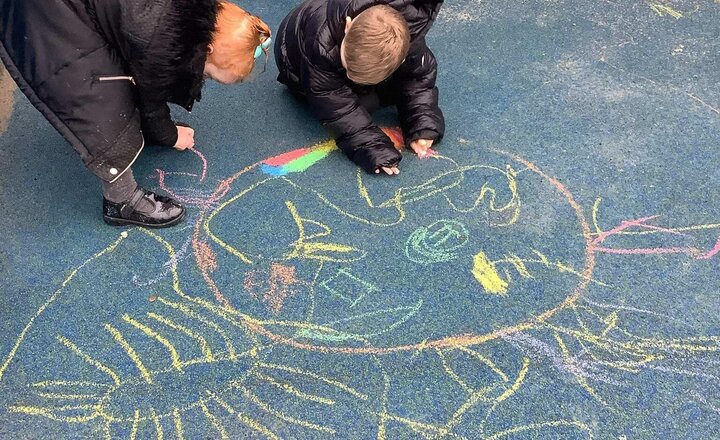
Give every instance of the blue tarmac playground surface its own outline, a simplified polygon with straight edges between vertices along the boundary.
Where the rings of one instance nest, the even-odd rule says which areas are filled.
[[[447,3],[428,38],[440,63],[439,86],[449,129],[434,158],[421,160],[406,152],[398,178],[368,176],[343,157],[325,133],[276,81],[272,61],[246,84],[227,88],[210,83],[192,115],[176,114],[196,128],[197,149],[186,152],[147,147],[134,169],[142,185],[177,196],[190,208],[185,224],[170,230],[117,229],[102,224],[99,184],[60,137],[16,90],[0,86],[0,438],[494,439],[720,439],[720,45],[720,3],[712,0],[460,0]],[[247,1],[242,4],[275,28],[296,2]],[[376,116],[394,137],[395,113],[385,110]]]

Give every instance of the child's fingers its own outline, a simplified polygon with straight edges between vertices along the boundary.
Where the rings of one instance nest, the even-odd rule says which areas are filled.
[[[175,147],[178,151],[183,151],[188,148],[193,148],[195,144],[194,139],[194,135],[195,131],[191,127],[177,126],[178,138]]]
[[[422,156],[426,153],[426,149],[420,146],[420,145],[419,141],[412,141],[410,145],[411,148],[417,155]]]
[[[174,148],[180,151],[183,151],[192,147],[185,143],[177,143]]]
[[[433,140],[429,139],[420,139],[416,142],[418,142],[419,146],[425,150],[429,149],[433,144]]]
[[[391,176],[399,174],[399,169],[396,165],[392,167],[381,167],[375,170],[375,174],[379,174],[382,171]]]
[[[421,158],[427,158],[430,154],[430,150],[435,140],[429,139],[419,139],[410,143],[411,149]]]

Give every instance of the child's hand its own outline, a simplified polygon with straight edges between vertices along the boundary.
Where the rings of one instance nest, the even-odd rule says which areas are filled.
[[[178,139],[174,147],[176,149],[182,151],[188,148],[194,147],[194,131],[191,127],[177,126],[178,135]]]
[[[411,142],[410,145],[411,149],[421,158],[425,158],[428,154],[428,150],[433,146],[433,140],[423,139],[419,139]]]
[[[376,168],[375,174],[379,174],[381,170],[385,172],[387,174],[391,176],[399,174],[399,169],[397,165],[391,165],[393,166],[385,167],[381,167],[377,169]]]

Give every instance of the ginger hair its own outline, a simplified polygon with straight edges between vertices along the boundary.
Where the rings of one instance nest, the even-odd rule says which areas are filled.
[[[389,6],[383,5],[377,5],[369,8],[361,13],[354,19],[351,27],[344,38],[344,54],[348,78],[359,84],[373,85],[381,82],[390,77],[395,70],[401,65],[408,53],[410,44],[410,32],[406,21],[401,13]]]
[[[233,72],[242,80],[246,79],[250,74],[255,64],[254,54],[257,47],[271,36],[271,30],[260,18],[251,14],[234,4],[227,1],[219,1],[217,20],[212,42],[213,50],[208,56],[208,60],[219,67]]]

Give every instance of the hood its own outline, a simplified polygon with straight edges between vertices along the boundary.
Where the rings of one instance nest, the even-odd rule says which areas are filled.
[[[195,100],[199,98],[203,82],[203,72],[207,57],[207,47],[211,42],[215,30],[219,3],[215,0],[171,0],[148,45],[140,62],[136,63],[137,75],[143,77],[143,86],[156,90],[167,91],[166,99],[190,109]]]
[[[203,71],[207,56],[207,48],[215,31],[218,8],[218,0],[84,0],[90,15],[101,33],[118,49],[139,87],[141,94],[151,96],[155,99],[174,102],[189,109],[198,95],[203,82]]]
[[[329,29],[334,40],[339,44],[344,37],[345,17],[354,18],[365,10],[373,6],[387,5],[401,12],[408,23],[413,40],[424,37],[427,33],[440,10],[443,0],[328,0],[327,17]]]

